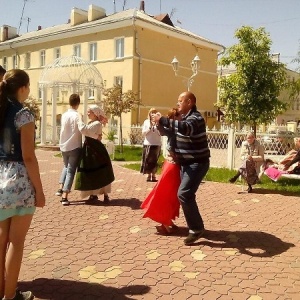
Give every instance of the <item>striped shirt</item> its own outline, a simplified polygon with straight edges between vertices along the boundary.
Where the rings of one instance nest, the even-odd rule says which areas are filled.
[[[204,163],[209,161],[210,153],[207,140],[205,119],[202,116],[197,110],[196,106],[183,117],[181,121],[165,118],[167,117],[160,117],[159,124],[174,131],[176,135],[176,142],[175,151],[178,162],[182,165],[185,165],[197,162],[200,163]]]

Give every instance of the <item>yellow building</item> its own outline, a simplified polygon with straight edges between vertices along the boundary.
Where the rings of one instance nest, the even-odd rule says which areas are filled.
[[[88,103],[97,103],[101,105],[102,98],[101,91],[103,87],[109,88],[118,83],[122,84],[124,92],[131,90],[137,92],[142,105],[137,109],[123,116],[124,127],[133,124],[142,124],[150,108],[155,107],[163,113],[176,105],[178,96],[183,91],[188,89],[184,80],[192,76],[191,61],[197,54],[201,61],[198,74],[194,78],[191,90],[197,97],[197,108],[206,116],[208,125],[215,121],[215,109],[213,105],[217,99],[217,63],[218,53],[225,47],[188,31],[174,26],[168,15],[162,15],[154,17],[145,13],[143,9],[131,9],[117,13],[107,15],[104,9],[91,4],[87,11],[76,8],[72,9],[69,23],[42,29],[40,26],[36,31],[17,36],[17,29],[4,24],[0,29],[0,64],[6,69],[19,68],[24,69],[28,72],[31,79],[31,96],[38,100],[42,108],[42,118],[47,121],[43,125],[56,126],[57,117],[68,108],[68,97],[70,93],[77,92],[81,94],[85,104],[81,108],[84,113]],[[62,79],[56,80],[64,70],[64,66],[60,65],[59,72],[52,76],[51,82],[44,83],[45,71],[53,69],[53,63],[73,56],[79,57],[86,68],[99,70],[99,74],[94,73],[84,84],[80,85],[80,78],[72,79],[71,83],[64,83]],[[171,63],[175,55],[179,63],[178,76],[175,76]]]

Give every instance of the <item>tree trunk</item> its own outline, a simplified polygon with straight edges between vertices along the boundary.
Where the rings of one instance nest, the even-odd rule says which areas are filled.
[[[123,153],[123,141],[122,126],[122,116],[120,115],[119,119],[120,117],[120,140],[119,142],[121,153]]]

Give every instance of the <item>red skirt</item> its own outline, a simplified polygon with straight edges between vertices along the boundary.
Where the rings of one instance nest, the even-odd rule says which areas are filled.
[[[180,178],[180,167],[176,164],[165,161],[162,168],[162,172],[159,180],[156,184],[153,189],[142,203],[141,208],[145,210],[143,218],[147,217],[157,222],[167,226],[172,226],[172,220],[179,216],[179,210],[180,206],[177,194],[181,179]]]

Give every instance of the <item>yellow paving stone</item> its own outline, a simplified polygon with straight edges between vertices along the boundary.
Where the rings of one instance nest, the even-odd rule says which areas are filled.
[[[58,173],[60,171],[56,170],[49,170],[50,173]]]
[[[140,188],[135,188],[135,190],[140,191],[142,189]]]
[[[147,252],[146,251],[146,255],[149,260],[155,260],[160,256],[162,255],[157,251],[155,250],[151,250]]]
[[[230,256],[234,256],[237,252],[237,250],[231,249],[232,250],[228,249],[224,251],[226,255]]]
[[[40,175],[45,175],[47,173],[45,172],[40,172]]]
[[[99,220],[105,220],[109,218],[109,216],[107,215],[100,215],[99,218]]]
[[[183,270],[186,266],[180,261],[175,261],[169,264],[169,265],[172,271],[177,272],[179,272]]]
[[[268,198],[272,198],[272,195],[268,194],[263,195]]]
[[[251,296],[246,300],[263,300],[263,298],[257,295],[253,295]]]
[[[123,189],[116,189],[116,192],[123,192],[125,190]]]
[[[153,188],[148,188],[145,190],[149,191],[153,190]]]
[[[251,199],[251,201],[255,202],[256,203],[260,202],[260,200],[255,198]]]
[[[185,277],[191,279],[195,279],[199,273],[200,272],[188,272],[184,274]]]
[[[227,238],[232,242],[237,242],[239,239],[237,235],[233,234],[229,234],[228,236],[227,234]]]
[[[234,200],[233,202],[237,204],[240,204],[241,202],[241,200]]]
[[[79,271],[79,277],[83,279],[88,279],[89,277],[97,272],[95,266],[88,266],[80,270]]]
[[[122,273],[123,273],[123,272],[120,266],[113,266],[105,270],[105,273],[106,277],[111,279],[115,278]]]
[[[192,252],[191,255],[195,260],[201,261],[208,255],[206,255],[200,250],[196,250]]]
[[[102,283],[108,279],[108,278],[105,277],[105,274],[103,275],[104,277],[102,278],[100,274],[99,276],[99,273],[103,273],[104,272],[101,272],[97,273],[91,276],[91,278],[90,276],[88,280],[92,283],[98,283],[98,284]]]
[[[132,233],[137,233],[142,230],[139,226],[134,226],[132,227],[128,230]]]
[[[45,255],[45,249],[39,249],[35,251],[32,251],[28,256],[29,259],[36,259]]]
[[[238,213],[234,211],[230,211],[228,214],[233,217],[238,216]]]

